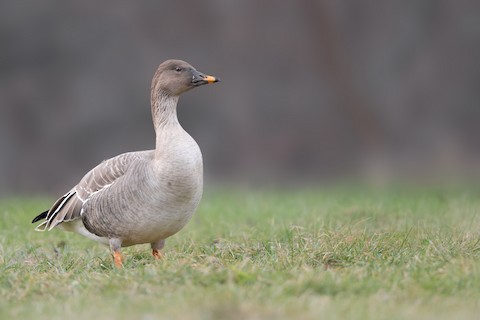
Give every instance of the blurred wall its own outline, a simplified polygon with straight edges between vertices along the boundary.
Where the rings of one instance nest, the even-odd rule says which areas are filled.
[[[158,64],[171,57],[189,61],[201,71],[222,77],[221,84],[200,88],[181,97],[179,109],[180,122],[202,147],[208,181],[277,184],[297,182],[319,183],[340,179],[403,178],[425,178],[480,177],[480,1],[381,0],[363,1],[214,0],[196,1],[62,1],[58,0],[20,1],[1,0],[0,5],[0,193],[30,192],[39,193],[62,193],[76,183],[86,171],[104,159],[126,151],[153,148],[154,142],[149,106],[150,80]]]

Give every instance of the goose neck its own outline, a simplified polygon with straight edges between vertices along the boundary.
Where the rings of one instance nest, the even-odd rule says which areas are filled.
[[[174,96],[162,91],[156,93],[152,93],[151,106],[152,104],[152,115],[154,127],[157,134],[164,129],[173,125],[179,125],[177,115],[177,109],[176,111],[179,96]]]

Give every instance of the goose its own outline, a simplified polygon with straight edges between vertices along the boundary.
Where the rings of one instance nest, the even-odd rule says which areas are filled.
[[[75,232],[86,237],[109,246],[112,254],[115,266],[121,268],[123,264],[121,247],[150,243],[154,259],[161,259],[163,255],[161,251],[165,244],[165,240],[183,228],[197,209],[203,193],[203,164],[201,151],[194,139],[182,128],[177,117],[177,103],[181,94],[193,88],[207,84],[219,82],[219,78],[201,73],[188,63],[180,60],[168,60],[160,64],[154,75],[151,86],[151,109],[156,138],[155,150],[128,152],[103,161],[91,170],[69,191],[55,202],[52,207],[35,217],[32,223],[44,220],[34,230],[39,231],[49,231],[55,228]]]

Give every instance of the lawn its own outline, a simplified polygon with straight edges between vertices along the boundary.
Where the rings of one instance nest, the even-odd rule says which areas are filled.
[[[37,198],[4,199],[0,201],[0,319],[191,319],[478,319],[480,312],[480,193],[478,189],[445,191],[439,190],[401,190],[377,191],[351,188],[347,189],[304,191],[217,191],[206,194],[196,215],[184,230],[166,241],[164,261],[154,261],[148,245],[124,248],[125,265],[122,270],[115,269],[107,247],[74,234],[55,230],[43,233],[33,231],[32,218],[47,207],[53,199]]]

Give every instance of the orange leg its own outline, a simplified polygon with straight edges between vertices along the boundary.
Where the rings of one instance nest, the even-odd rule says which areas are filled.
[[[118,268],[122,268],[123,264],[122,263],[123,257],[122,257],[120,249],[121,249],[121,241],[120,239],[112,238],[108,240],[110,241],[109,242],[110,247],[113,257],[115,266]]]
[[[116,267],[118,268],[122,268],[123,266],[122,262],[123,258],[120,251],[115,251],[113,254],[114,262]]]
[[[151,243],[152,253],[155,259],[158,260],[163,258],[164,256],[161,252],[160,250],[164,247],[165,243],[165,240],[161,239],[163,240],[161,240]]]
[[[164,256],[161,252],[160,250],[156,249],[152,249],[152,253],[155,259],[158,260],[162,259]]]

